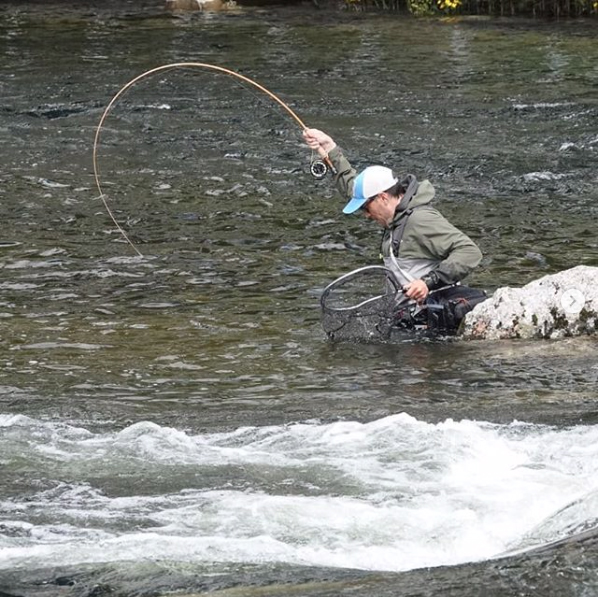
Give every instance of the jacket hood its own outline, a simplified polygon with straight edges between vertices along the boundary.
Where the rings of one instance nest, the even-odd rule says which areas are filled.
[[[416,207],[430,203],[433,199],[435,195],[435,189],[429,180],[424,180],[419,183],[416,193],[407,204],[399,203],[398,212],[399,213],[407,209]]]

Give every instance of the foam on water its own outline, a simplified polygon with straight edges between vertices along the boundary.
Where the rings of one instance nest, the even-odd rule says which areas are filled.
[[[486,559],[516,548],[531,548],[595,524],[598,514],[598,426],[559,428],[515,423],[505,426],[473,421],[451,421],[431,425],[401,413],[371,422],[306,423],[283,426],[241,428],[225,433],[195,435],[143,421],[115,433],[99,434],[65,424],[48,423],[22,416],[0,416],[0,466],[11,475],[36,475],[43,490],[25,497],[4,498],[0,505],[0,569],[89,562],[149,559],[204,562],[284,563],[380,570],[400,570]]]

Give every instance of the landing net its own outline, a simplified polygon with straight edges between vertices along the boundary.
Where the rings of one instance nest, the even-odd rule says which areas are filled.
[[[388,341],[394,323],[397,303],[404,300],[399,284],[390,270],[381,266],[368,266],[348,273],[335,280],[325,288],[320,300],[322,326],[329,338],[336,341]]]

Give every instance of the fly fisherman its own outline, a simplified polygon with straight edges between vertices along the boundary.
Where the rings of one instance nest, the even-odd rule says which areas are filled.
[[[385,266],[392,271],[403,290],[404,296],[426,306],[427,326],[442,333],[455,333],[465,314],[486,298],[485,292],[458,284],[481,262],[482,252],[471,239],[445,219],[431,204],[435,194],[434,186],[427,180],[418,183],[414,175],[408,175],[402,180],[398,179],[389,168],[371,165],[358,174],[331,137],[317,129],[306,129],[303,134],[307,145],[323,158],[327,158],[335,169],[335,183],[340,193],[349,200],[342,212],[349,214],[360,212],[384,227],[381,251]]]

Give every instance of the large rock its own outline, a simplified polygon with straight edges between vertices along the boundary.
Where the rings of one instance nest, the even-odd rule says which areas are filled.
[[[492,297],[477,306],[466,316],[462,336],[469,339],[540,338],[550,339],[596,333],[598,329],[598,267],[579,266],[574,268],[538,279],[521,288],[502,287],[497,290]]]

